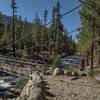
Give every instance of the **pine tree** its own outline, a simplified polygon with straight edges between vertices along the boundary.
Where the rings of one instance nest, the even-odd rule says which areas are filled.
[[[46,27],[48,15],[48,11],[46,9],[44,12],[44,24]]]
[[[36,52],[37,58],[41,49],[40,45],[42,33],[41,35],[41,21],[37,13],[36,14],[35,19],[33,24],[32,31],[33,35],[32,33],[33,43],[33,50],[37,51]]]
[[[61,40],[63,29],[63,25],[61,21],[60,7],[60,2],[57,2],[55,6],[54,5],[52,12],[53,10],[52,15],[52,21],[51,30],[53,39],[55,39],[55,45],[54,52],[58,54],[61,53]]]
[[[79,39],[79,45],[80,43],[79,47],[79,51],[82,53],[86,53],[88,49],[89,51],[90,49],[88,48],[91,48],[91,57],[94,55],[92,55],[93,51],[92,49],[96,49],[92,46],[94,45],[94,41],[100,40],[100,29],[99,31],[100,25],[99,26],[100,22],[99,24],[100,20],[100,12],[99,14],[100,6],[100,2],[99,0],[95,0],[95,4],[94,6],[94,1],[92,0],[83,0],[85,1],[80,0],[80,1],[85,3],[82,8],[80,12],[81,19],[82,23],[82,27],[79,32],[80,32],[78,37]],[[95,17],[94,15],[95,12]],[[91,66],[93,65],[92,63]],[[95,19],[95,23],[94,21]],[[100,52],[99,50],[98,52]],[[91,69],[93,69],[92,67]]]

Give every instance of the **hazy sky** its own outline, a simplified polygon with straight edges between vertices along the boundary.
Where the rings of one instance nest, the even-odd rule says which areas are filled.
[[[24,18],[22,19],[26,18],[29,20],[27,21],[33,22],[36,11],[42,20],[43,18],[43,13],[45,9],[47,9],[49,13],[48,23],[50,21],[51,17],[51,11],[54,4],[58,1],[62,2],[61,3],[61,13],[64,14],[66,12],[79,5],[81,3],[77,0],[16,0],[18,9],[17,10],[17,15],[20,15]],[[72,30],[77,28],[81,26],[80,17],[78,13],[79,13],[79,9],[78,9],[73,12],[63,17],[62,21],[64,24],[65,29],[69,30],[67,31],[72,31]],[[12,15],[12,11],[10,6],[11,4],[11,0],[0,0],[0,12],[2,12],[4,14],[8,15]],[[75,32],[71,34],[74,38],[77,33],[78,32]]]

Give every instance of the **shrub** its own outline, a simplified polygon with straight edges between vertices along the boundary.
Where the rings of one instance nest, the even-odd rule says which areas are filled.
[[[18,78],[20,79],[16,80],[16,84],[18,88],[23,89],[24,85],[25,86],[28,81],[27,79],[22,79]]]
[[[69,73],[76,72],[78,71],[78,67],[77,69],[73,64],[72,66],[70,66],[67,68],[66,68]]]
[[[60,57],[59,56],[55,56],[53,60],[52,65],[51,65],[53,70],[56,68],[60,67]]]
[[[89,76],[93,77],[99,74],[100,74],[100,70],[90,70],[88,74],[89,74]]]

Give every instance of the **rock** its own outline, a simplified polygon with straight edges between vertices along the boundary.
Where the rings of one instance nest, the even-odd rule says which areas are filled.
[[[36,81],[36,86],[41,88],[42,86],[43,81],[39,76]]]
[[[11,93],[12,93],[17,96],[20,94],[21,90],[22,89],[12,88],[10,89]]]
[[[79,73],[78,72],[74,72],[74,76],[79,76]]]
[[[64,75],[67,75],[68,71],[66,70],[64,70]]]
[[[75,72],[72,72],[72,76],[74,76]]]
[[[54,73],[53,71],[53,76],[60,75],[61,73],[61,72],[60,68],[55,68]]]
[[[84,71],[80,71],[79,74],[81,76],[87,76],[87,73]]]
[[[86,75],[88,74],[85,73],[81,74],[81,76],[88,76]]]
[[[79,76],[79,73],[77,72],[69,72],[66,70],[64,70],[64,75],[76,76]]]
[[[47,75],[51,75],[52,74],[52,70],[48,70],[43,74]]]
[[[33,82],[35,82],[37,78],[39,75],[40,74],[36,71],[37,72],[34,72],[31,76]]]
[[[43,97],[44,97],[43,94],[43,88],[44,84],[43,86],[43,80],[42,76],[40,76],[38,72],[36,72],[31,75],[32,80],[29,80],[29,81],[24,88],[20,95],[16,100],[44,100]]]
[[[79,79],[79,76],[75,76],[70,80],[75,80]]]
[[[100,81],[100,76],[95,76],[95,78],[99,83]]]
[[[43,100],[42,97],[41,93],[42,95],[42,91],[41,88],[37,88],[37,87],[33,89],[30,94],[29,98],[26,100]]]
[[[26,100],[43,100],[41,97],[41,95],[37,94],[31,96]]]

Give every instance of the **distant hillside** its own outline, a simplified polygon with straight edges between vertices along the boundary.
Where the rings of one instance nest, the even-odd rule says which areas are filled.
[[[3,14],[3,19],[6,25],[7,24],[11,24],[12,22],[12,16],[4,15]],[[32,27],[32,23],[28,22],[27,23],[29,27]],[[24,24],[24,21],[23,22]]]
[[[3,15],[2,14],[3,18],[3,22],[5,22],[5,24],[9,24],[12,23],[12,17],[11,16]]]

